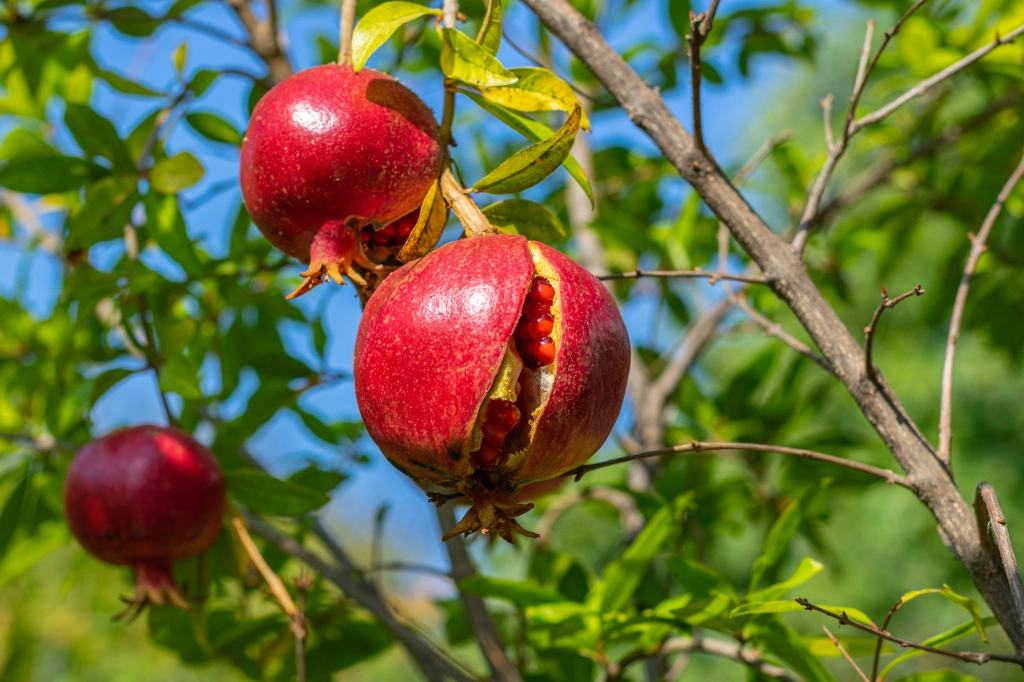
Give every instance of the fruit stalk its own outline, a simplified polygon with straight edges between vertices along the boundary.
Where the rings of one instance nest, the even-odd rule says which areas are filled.
[[[489,221],[472,199],[466,195],[460,184],[455,178],[449,168],[445,168],[440,179],[440,187],[445,200],[448,204],[459,221],[464,227],[468,237],[473,237],[498,234],[497,230]]]
[[[352,39],[356,18],[357,0],[343,0],[341,8],[339,42],[339,53],[338,64],[348,66],[352,64]]]

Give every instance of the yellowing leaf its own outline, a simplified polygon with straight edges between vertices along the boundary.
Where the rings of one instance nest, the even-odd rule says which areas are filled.
[[[578,104],[563,126],[549,138],[530,146],[514,155],[499,165],[496,169],[473,185],[475,191],[485,191],[495,194],[509,194],[522,191],[537,184],[547,177],[568,158],[581,122],[582,110]]]
[[[442,28],[441,32],[443,43],[440,61],[441,69],[445,75],[460,82],[479,87],[489,87],[507,85],[515,82],[518,77],[506,68],[488,51],[464,34],[454,29]]]
[[[448,210],[439,188],[439,183],[435,182],[428,191],[421,205],[418,219],[405,244],[398,255],[398,259],[404,263],[423,257],[436,245],[447,221]]]
[[[502,5],[501,0],[491,0],[488,4],[488,9],[477,38],[477,43],[491,54],[496,56],[500,47],[502,35]]]
[[[410,2],[395,1],[384,3],[368,11],[358,23],[353,32],[352,41],[352,55],[353,69],[357,72],[363,68],[370,57],[379,47],[385,43],[398,28],[408,22],[426,15],[441,16],[441,10]]]
[[[515,83],[505,86],[481,88],[481,94],[488,100],[519,111],[548,111],[557,110],[570,113],[579,103],[575,93],[567,83],[547,69],[532,67],[520,67],[511,70],[519,78]],[[583,111],[581,125],[584,130],[590,130],[590,122]]]
[[[187,59],[188,49],[188,43],[182,42],[172,55],[172,60],[176,70],[179,74],[183,73]]]

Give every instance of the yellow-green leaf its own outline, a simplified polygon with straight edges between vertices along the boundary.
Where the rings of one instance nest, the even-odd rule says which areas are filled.
[[[729,615],[732,619],[740,616],[779,613],[804,610],[806,609],[794,600],[776,600],[750,603],[741,605],[731,611]],[[849,618],[864,624],[874,625],[870,618],[860,610],[848,607],[824,605],[818,605],[823,609],[837,613],[846,613]]]
[[[162,160],[156,163],[149,172],[149,183],[157,191],[164,194],[174,194],[194,185],[203,177],[204,169],[200,162],[190,152],[184,152]]]
[[[479,87],[489,87],[507,85],[517,81],[517,76],[503,66],[497,58],[466,35],[454,29],[442,28],[441,32],[443,44],[440,60],[441,69],[445,75],[460,82]]]
[[[939,648],[963,638],[976,630],[976,623],[971,620],[930,638],[926,639],[921,643],[929,646]],[[897,665],[910,659],[924,654],[924,651],[915,649],[901,655],[889,663],[879,675],[879,680],[884,679]],[[998,626],[998,619],[993,616],[981,620],[984,627]]]
[[[172,59],[175,68],[179,75],[183,73],[187,59],[188,49],[188,43],[182,42],[173,54]]]
[[[484,191],[494,194],[509,194],[522,191],[537,184],[547,177],[568,158],[581,122],[582,110],[577,104],[563,126],[549,138],[530,146],[514,155],[499,165],[496,169],[473,185],[475,191]]]
[[[576,94],[566,82],[547,69],[535,67],[519,67],[511,70],[519,78],[515,83],[505,86],[481,88],[480,92],[488,100],[519,111],[563,111],[569,114],[579,103]],[[590,130],[590,124],[585,111],[582,115],[581,126],[584,130]]]
[[[421,205],[418,219],[404,246],[398,255],[398,259],[404,263],[423,257],[437,244],[448,218],[448,210],[439,188],[439,183],[435,181],[428,191]]]
[[[904,604],[918,597],[929,594],[939,594],[943,596],[951,602],[964,609],[972,616],[975,626],[982,640],[988,644],[988,640],[984,624],[978,604],[972,599],[954,592],[948,585],[944,585],[941,590],[933,588],[915,590],[904,594],[901,598],[901,602]]]
[[[482,108],[526,138],[534,142],[548,139],[555,133],[549,127],[526,116],[472,93],[466,93],[470,98]],[[571,155],[562,163],[566,170],[581,187],[589,198],[592,208],[595,204],[592,187],[581,165]]]
[[[484,207],[483,212],[491,222],[501,232],[507,234],[519,234],[536,241],[551,242],[565,239],[569,236],[568,231],[556,214],[545,206],[531,201],[520,199],[508,199]]]
[[[501,0],[490,0],[488,4],[488,9],[477,38],[477,43],[491,54],[496,56],[500,47],[502,35],[502,4]]]
[[[381,4],[368,11],[358,23],[353,32],[352,41],[352,55],[353,69],[357,72],[363,68],[372,54],[391,37],[398,28],[408,22],[426,15],[441,16],[441,10],[410,2],[394,1]]]

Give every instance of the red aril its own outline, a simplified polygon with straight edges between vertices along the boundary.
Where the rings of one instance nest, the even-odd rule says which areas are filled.
[[[172,562],[202,553],[212,544],[220,529],[226,500],[225,482],[220,468],[212,453],[188,435],[175,429],[152,426],[140,426],[114,432],[91,442],[79,451],[69,467],[64,489],[64,508],[71,531],[89,553],[107,563],[130,566],[134,569],[136,584],[135,596],[121,615],[134,617],[148,602],[159,605],[169,602],[188,609],[173,576]]]
[[[470,497],[475,505],[453,533],[491,530],[508,539],[521,530],[513,518],[531,508],[516,501],[522,485],[555,477],[587,461],[605,441],[620,410],[630,361],[629,340],[613,297],[597,279],[561,253],[520,236],[498,235],[456,241],[396,270],[381,286],[367,304],[356,340],[354,368],[356,396],[368,433],[395,466],[415,480],[434,483]]]
[[[328,64],[297,73],[271,89],[256,105],[242,146],[240,176],[244,202],[254,222],[272,244],[289,255],[309,263],[304,282],[290,297],[301,295],[327,277],[341,284],[343,274],[364,287],[367,283],[352,263],[372,272],[382,270],[363,253],[359,232],[363,227],[381,228],[416,210],[440,171],[441,155],[438,127],[431,112],[419,98],[396,80],[368,68],[355,73],[350,66]]]

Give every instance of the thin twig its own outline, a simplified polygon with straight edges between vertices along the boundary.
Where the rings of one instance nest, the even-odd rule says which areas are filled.
[[[737,281],[752,284],[768,284],[768,279],[762,276],[722,273],[724,272],[706,271],[699,268],[691,270],[675,270],[671,271],[657,270],[643,270],[639,269],[628,272],[603,275],[599,275],[597,279],[604,280],[635,279],[643,277],[668,278],[707,278],[712,285],[721,280]]]
[[[948,465],[951,461],[952,428],[952,390],[954,358],[970,285],[978,264],[982,255],[987,249],[986,242],[1010,194],[1024,176],[1024,154],[1020,162],[1001,190],[994,204],[990,209],[977,235],[971,235],[971,248],[955,299],[947,341],[941,388],[938,456]]]
[[[271,80],[276,83],[280,82],[292,74],[292,66],[281,46],[275,24],[276,18],[276,13],[271,6],[274,0],[267,0],[268,6],[268,21],[262,21],[258,18],[250,5],[250,0],[224,0],[232,8],[249,37],[249,44],[258,57],[267,65]]]
[[[890,299],[885,287],[881,287],[881,302],[873,315],[869,324],[865,329],[865,347],[864,345],[866,369],[868,376],[873,379],[876,375],[872,359],[872,350],[875,333],[881,317],[885,310],[894,307],[905,299],[923,295],[926,291],[918,284],[911,290],[894,298]]]
[[[665,655],[676,653],[701,653],[723,658],[741,663],[769,678],[776,679],[786,682],[797,682],[785,670],[764,660],[759,652],[742,645],[719,640],[700,637],[695,635],[694,637],[677,637],[667,640],[661,648],[661,653]]]
[[[391,571],[416,572],[425,573],[451,579],[453,579],[451,573],[445,570],[424,565],[397,562],[376,565],[367,570],[367,573]]]
[[[878,637],[873,658],[871,680],[877,680],[881,654],[884,641],[884,638]],[[888,627],[895,613],[900,609],[904,602],[901,597],[894,605],[888,613],[881,627],[881,631],[888,631]]]
[[[980,665],[992,661],[1006,662],[1020,664],[1024,661],[1024,656],[1015,654],[1011,655],[982,652],[957,652],[936,648],[931,646],[902,639],[873,626],[863,624],[849,618],[845,612],[838,614],[818,606],[801,597],[794,600],[808,611],[816,611],[837,620],[841,625],[849,625],[855,628],[899,645],[904,648],[911,648]]]
[[[769,452],[804,458],[834,464],[883,479],[888,483],[914,490],[913,486],[907,478],[890,470],[876,467],[840,457],[807,450],[770,445],[738,442],[704,442],[692,441],[687,444],[647,451],[629,455],[614,459],[581,466],[567,472],[562,476],[573,476],[577,482],[587,473],[599,469],[641,459],[679,454],[696,454],[714,453],[720,451],[746,451]]]
[[[739,186],[746,180],[775,149],[792,139],[792,132],[786,131],[775,136],[769,137],[736,174],[733,179],[734,185]]]
[[[246,527],[245,521],[240,517],[235,515],[232,519],[232,525],[247,555],[266,582],[271,593],[285,614],[291,619],[295,620],[299,614],[299,610],[283,582],[280,578],[267,563],[252,539]]]
[[[863,682],[871,682],[845,649],[837,638],[829,631],[827,627],[823,625],[822,628],[828,637],[837,648],[850,665],[851,665]]]
[[[819,101],[823,111],[823,121],[827,148],[831,153],[835,146],[834,136],[831,121],[834,98],[834,94],[830,94]]]
[[[146,356],[148,368],[152,370],[157,384],[157,390],[168,424],[173,427],[178,427],[177,419],[170,407],[167,397],[163,389],[159,384],[160,378],[160,370],[163,364],[163,360],[159,354],[155,333],[147,317],[148,312],[145,295],[139,295],[139,316],[146,342],[144,350]]]
[[[751,306],[742,292],[738,292],[735,297],[735,304],[747,313],[753,320],[764,328],[767,335],[777,338],[817,364],[834,376],[836,375],[835,370],[829,362],[819,355],[807,345],[787,332],[778,324],[769,319]]]
[[[307,678],[306,665],[306,643],[308,636],[308,628],[297,629],[293,626],[296,637],[296,682],[306,682]],[[298,610],[299,622],[308,623],[305,616],[306,608],[306,598],[313,585],[315,578],[314,574],[303,571],[294,581],[298,594]]]
[[[459,4],[458,0],[443,0],[442,5],[442,22],[445,27],[451,29],[457,28],[457,24],[459,11]]]
[[[1024,588],[1007,527],[1007,523],[994,487],[985,481],[978,485],[974,504],[982,538],[989,538],[991,533],[995,536],[996,544],[1014,600],[1014,604],[1022,627],[1024,627]]]
[[[352,39],[356,18],[357,0],[343,0],[341,7],[340,18],[339,41],[339,51],[338,64],[350,66],[352,63]]]
[[[973,52],[957,62],[919,83],[888,104],[873,112],[858,119],[852,124],[854,132],[882,120],[907,102],[922,95],[935,85],[947,79],[971,65],[999,47],[1012,42],[1016,38],[1024,33],[1024,24],[1016,28],[1004,37],[996,35],[993,42]]]

